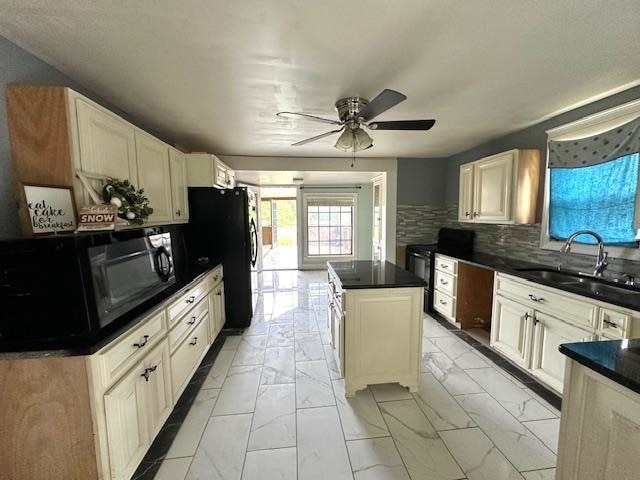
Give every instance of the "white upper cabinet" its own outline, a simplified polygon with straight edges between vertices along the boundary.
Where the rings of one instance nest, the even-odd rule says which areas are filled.
[[[169,151],[170,163],[171,185],[173,212],[173,221],[180,222],[188,221],[189,217],[187,186],[187,180],[186,157],[183,153],[171,148]]]
[[[459,220],[464,221],[472,220],[473,210],[473,164],[469,164],[460,166],[459,195]]]
[[[540,170],[540,156],[538,150],[512,150],[485,158],[460,166],[459,220],[466,222],[495,223],[536,223],[538,189]]]
[[[209,187],[230,188],[235,187],[235,172],[229,167],[214,155],[205,153],[194,153],[186,155],[187,159],[187,172],[188,186],[195,187]]]
[[[88,173],[103,175],[124,180],[127,179],[136,186],[138,181],[136,158],[135,131],[134,127],[118,117],[96,107],[78,97],[75,101],[78,131],[78,142],[80,153],[80,169]],[[93,187],[98,191],[102,190],[98,184],[94,182]],[[84,196],[84,201],[90,204],[90,197]]]
[[[514,161],[514,152],[504,154],[481,161],[474,165],[474,192],[473,202],[474,208],[473,215],[475,220],[482,221],[493,221],[497,222],[510,221],[511,215],[511,192],[514,185],[512,178],[512,172]]]
[[[171,179],[169,163],[169,147],[164,143],[142,132],[135,131],[136,154],[138,170],[138,188],[143,188],[153,210],[148,222],[160,223],[173,221],[173,214],[171,194]]]

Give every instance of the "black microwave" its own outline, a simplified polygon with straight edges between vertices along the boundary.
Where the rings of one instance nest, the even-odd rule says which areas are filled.
[[[7,241],[0,242],[0,351],[67,348],[87,346],[123,326],[177,289],[175,250],[180,248],[181,236],[170,226],[109,233],[68,235]]]

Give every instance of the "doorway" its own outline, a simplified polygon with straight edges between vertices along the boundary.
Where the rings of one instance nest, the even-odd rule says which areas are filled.
[[[298,268],[297,208],[296,187],[262,187],[261,192],[260,212],[262,220],[261,225],[263,266],[263,270],[290,270]]]

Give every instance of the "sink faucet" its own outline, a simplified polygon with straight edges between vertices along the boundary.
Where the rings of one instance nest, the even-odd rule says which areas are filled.
[[[608,266],[607,258],[608,254],[604,250],[604,240],[598,233],[588,230],[579,230],[570,235],[570,236],[560,250],[562,254],[569,253],[573,242],[577,236],[585,234],[593,236],[598,243],[598,249],[595,267],[593,273],[594,276],[601,277],[604,270]]]

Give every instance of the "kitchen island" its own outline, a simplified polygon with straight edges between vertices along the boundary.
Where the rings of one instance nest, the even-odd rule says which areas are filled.
[[[640,471],[640,388],[640,338],[618,340],[562,344],[559,351],[567,357],[558,451],[557,480],[617,480],[637,478]]]
[[[424,280],[389,262],[364,261],[328,262],[329,287],[328,292],[328,319],[333,349],[340,372],[345,380],[346,397],[353,397],[356,391],[372,384],[397,382],[413,391],[417,390],[420,368]]]

